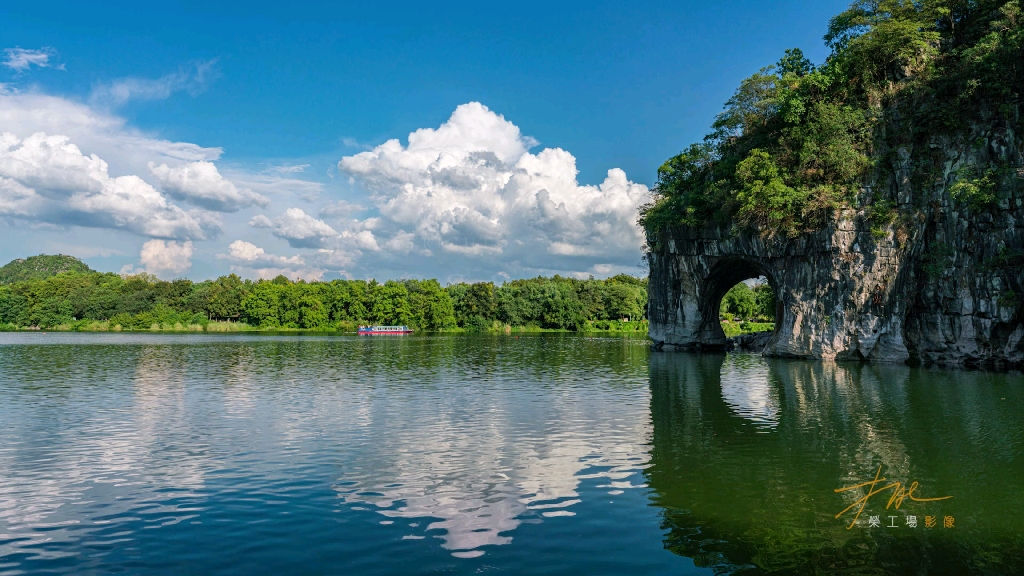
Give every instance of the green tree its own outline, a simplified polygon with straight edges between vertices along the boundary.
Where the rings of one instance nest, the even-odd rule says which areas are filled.
[[[449,294],[452,299],[456,318],[460,326],[478,329],[485,327],[497,317],[497,301],[495,293],[495,287],[493,283],[488,283],[463,284],[457,285],[454,290],[449,290]]]
[[[372,304],[371,319],[378,324],[393,325],[406,325],[410,324],[412,317],[409,301],[409,293],[404,283],[393,281],[388,281],[384,284],[375,286],[372,292]]]
[[[21,294],[15,293],[9,288],[4,286],[0,286],[0,323],[4,323],[20,325],[25,325],[29,323],[28,316],[28,306],[27,299]]]
[[[457,326],[453,303],[447,292],[440,285],[436,280],[407,280],[405,284],[409,294],[409,301],[413,325],[418,328],[433,331],[448,329]]]
[[[765,230],[770,234],[780,231],[791,235],[797,232],[795,218],[800,212],[806,199],[806,194],[787,185],[770,155],[763,150],[755,149],[737,166],[736,177],[740,187],[736,196],[739,207],[737,214],[737,221]]]
[[[775,310],[776,298],[774,292],[769,284],[765,283],[760,283],[755,286],[753,290],[756,303],[756,315],[760,316],[773,321],[775,318]]]
[[[495,291],[497,314],[497,319],[504,323],[516,326],[541,325],[543,312],[543,301],[539,287],[542,279],[518,280],[507,283]]]
[[[298,302],[298,321],[299,327],[306,329],[315,329],[327,326],[330,319],[329,309],[313,290],[307,290],[305,294],[301,296]]]
[[[618,283],[610,283],[605,288],[605,308],[608,313],[608,319],[612,320],[625,318],[633,320],[637,320],[643,317],[646,305],[647,296],[645,287]]]
[[[70,272],[85,274],[93,272],[88,266],[76,258],[64,255],[39,255],[23,259],[17,259],[12,261],[0,268],[0,284],[7,284],[32,280],[42,280],[53,276]]]
[[[29,320],[32,325],[43,327],[51,327],[69,323],[73,321],[73,308],[70,301],[59,296],[50,296],[43,299],[33,306],[30,312]]]
[[[118,312],[122,295],[119,289],[121,282],[119,277],[113,276],[117,278],[99,284],[84,298],[76,302],[76,306],[82,306],[77,312],[80,318],[103,320],[109,319]]]
[[[370,283],[362,281],[353,281],[349,283],[349,288],[351,295],[351,303],[349,306],[349,316],[354,320],[369,319],[373,302]]]
[[[753,290],[746,284],[741,282],[732,287],[723,297],[720,307],[720,315],[727,317],[738,317],[745,320],[753,318],[758,311],[758,304]]]
[[[622,317],[641,318],[646,304],[646,280],[620,275],[604,280],[555,277],[514,280],[497,287],[492,283],[458,284],[442,288],[436,280],[391,281],[381,284],[359,280],[336,280],[329,282],[293,282],[281,278],[251,282],[232,275],[197,283],[183,278],[168,283],[145,273],[123,277],[108,273],[70,271],[0,286],[0,324],[56,326],[79,320],[105,320],[124,329],[149,329],[152,325],[169,326],[192,324],[209,325],[209,318],[237,318],[250,325],[268,328],[280,327],[319,330],[367,322],[410,325],[419,330],[445,330],[460,326],[470,330],[487,330],[497,321],[514,325],[577,330],[589,321],[617,320]]]
[[[547,283],[542,289],[544,300],[543,322],[545,327],[574,330],[580,327],[586,320],[582,303],[577,296],[576,292],[571,285],[556,276],[554,282]]]
[[[219,277],[210,287],[210,297],[208,307],[209,315],[215,318],[230,319],[239,318],[242,312],[241,303],[248,289],[240,277],[235,274]]]
[[[576,292],[582,308],[582,312],[585,319],[608,319],[608,315],[605,309],[605,295],[606,287],[604,282],[596,280],[592,277],[588,280],[576,283]]]
[[[256,283],[243,299],[241,303],[244,321],[252,325],[266,327],[276,327],[281,325],[280,310],[280,300],[282,289],[280,285],[274,283],[261,281]]]

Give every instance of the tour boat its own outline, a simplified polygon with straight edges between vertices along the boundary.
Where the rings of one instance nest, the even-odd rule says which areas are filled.
[[[403,326],[360,326],[358,329],[358,335],[397,335],[410,334],[414,331],[407,326],[401,325]]]

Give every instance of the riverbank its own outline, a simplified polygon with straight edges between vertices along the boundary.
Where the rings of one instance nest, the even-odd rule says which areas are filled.
[[[148,328],[128,327],[106,321],[83,320],[49,327],[19,326],[12,324],[0,324],[0,331],[107,332],[154,332],[187,333],[296,332],[356,333],[359,323],[353,322],[342,322],[335,325],[312,329],[292,327],[257,327],[244,322],[212,321],[200,323],[153,323]],[[646,334],[648,330],[648,321],[615,321],[587,321],[576,330],[553,328],[544,328],[536,325],[516,326],[495,322],[486,327],[466,328],[452,328],[433,332],[448,333],[463,333],[470,332],[493,333],[587,333]],[[745,322],[721,321],[726,336],[730,338],[742,335],[773,330],[775,324],[762,322]]]
[[[768,322],[755,322],[743,321],[739,322],[724,320],[720,322],[726,337],[730,338],[741,335],[762,332],[769,332],[774,330],[774,323]]]
[[[334,325],[312,329],[292,327],[263,327],[253,326],[243,322],[207,321],[200,323],[153,323],[148,328],[138,327],[125,327],[120,324],[109,321],[82,320],[48,327],[30,326],[19,326],[12,324],[0,324],[0,331],[16,332],[156,332],[181,333],[294,332],[356,333],[360,323],[352,322],[341,322]],[[647,321],[587,321],[577,330],[546,328],[534,325],[520,326],[513,326],[496,322],[490,326],[476,329],[454,328],[438,331],[444,333],[481,332],[486,333],[534,333],[557,332],[647,334]],[[424,329],[419,332],[430,332]]]
[[[262,329],[240,322],[233,322],[211,321],[200,324],[185,324],[181,323],[167,324],[154,323],[148,328],[126,328],[119,324],[113,324],[108,321],[84,320],[47,327],[29,326],[19,326],[12,324],[0,324],[0,331],[9,332],[146,332],[258,332]],[[278,332],[287,329],[277,329]]]

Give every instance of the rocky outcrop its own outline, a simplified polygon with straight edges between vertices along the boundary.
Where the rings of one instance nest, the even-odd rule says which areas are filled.
[[[762,353],[771,337],[773,332],[756,332],[758,333],[743,334],[730,338],[726,349],[736,349],[753,352]]]
[[[724,348],[727,342],[719,323],[718,310],[723,294],[740,280],[765,276],[777,295],[776,327],[763,352],[768,356],[954,365],[1021,366],[1024,362],[1024,166],[1022,141],[1011,128],[975,132],[964,146],[944,141],[932,141],[925,150],[900,149],[889,155],[891,162],[861,194],[866,198],[889,197],[902,216],[894,223],[880,226],[869,221],[870,207],[844,210],[824,229],[795,238],[775,237],[725,226],[679,227],[648,234],[650,338],[663,349]],[[968,168],[977,175],[988,170],[994,175],[996,202],[981,206],[952,198],[949,188]],[[915,186],[921,162],[941,167],[941,178]]]

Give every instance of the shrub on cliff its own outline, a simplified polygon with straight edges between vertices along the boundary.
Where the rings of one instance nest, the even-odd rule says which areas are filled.
[[[1024,13],[1018,0],[858,0],[831,21],[825,39],[832,51],[823,66],[814,67],[798,49],[788,50],[782,60],[744,80],[713,124],[711,134],[661,165],[653,201],[641,209],[641,222],[649,233],[674,225],[736,224],[765,234],[793,236],[822,227],[840,207],[890,200],[891,190],[883,184],[869,194],[857,194],[874,169],[877,182],[890,182],[881,171],[891,164],[889,156],[939,135],[963,140],[972,123],[983,120],[997,126],[1017,126],[1018,134],[1024,127],[1020,112],[1020,95],[1024,88]],[[952,198],[978,209],[993,205],[1000,189],[1015,185],[1016,171],[995,166],[1002,179],[977,177],[945,190]],[[920,162],[912,166],[917,183],[934,182],[941,173],[941,162]]]

